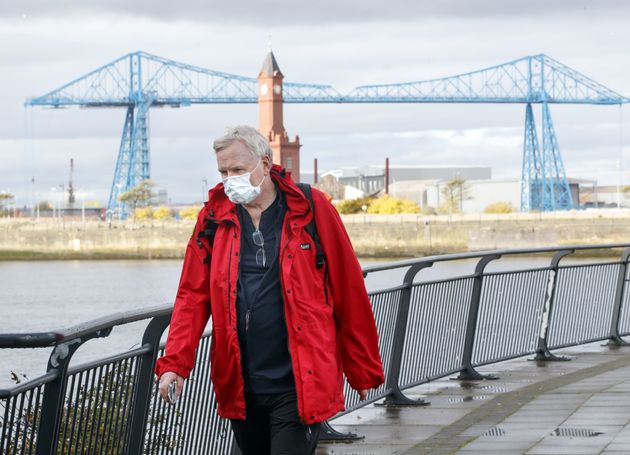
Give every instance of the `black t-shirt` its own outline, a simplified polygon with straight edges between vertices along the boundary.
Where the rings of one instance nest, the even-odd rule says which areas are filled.
[[[276,186],[276,198],[272,204],[262,212],[259,224],[259,230],[264,243],[262,247],[253,242],[255,228],[247,210],[237,204],[237,212],[241,226],[241,246],[237,292],[237,321],[239,340],[241,348],[242,367],[246,391],[262,394],[282,393],[295,390],[291,360],[288,348],[287,329],[284,316],[284,306],[280,281],[279,250],[282,225],[286,210],[283,194]],[[261,247],[265,252],[265,264],[257,263],[256,256]]]

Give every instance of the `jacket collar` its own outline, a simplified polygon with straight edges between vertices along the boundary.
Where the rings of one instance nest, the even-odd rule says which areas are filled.
[[[293,218],[302,218],[301,224],[307,224],[310,220],[310,204],[302,192],[292,180],[289,173],[285,169],[275,163],[271,169],[270,176],[277,185],[278,189],[283,192],[289,216]],[[221,182],[208,191],[208,200],[204,204],[205,217],[218,221],[228,221],[237,222],[236,205],[229,199],[225,193],[223,183]]]

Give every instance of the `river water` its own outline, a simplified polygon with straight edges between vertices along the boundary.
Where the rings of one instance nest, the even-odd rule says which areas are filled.
[[[78,261],[0,261],[0,312],[2,321],[0,333],[49,331],[70,326],[114,313],[172,302],[175,296],[181,268],[181,260],[162,260],[156,261],[134,260]],[[110,336],[104,339],[90,340],[78,350],[73,359],[73,364],[131,348],[139,345],[146,322],[140,322],[115,328]],[[11,372],[33,378],[45,372],[50,349],[0,350],[0,388],[12,385]],[[457,261],[445,263],[438,263],[432,268],[422,271],[420,277],[423,281],[470,274],[474,269],[475,261]],[[405,269],[396,269],[367,275],[366,284],[369,291],[400,285]],[[516,259],[502,259],[489,265],[487,271],[513,270],[547,266],[549,258],[520,258]],[[375,265],[375,261],[361,260],[362,266]]]

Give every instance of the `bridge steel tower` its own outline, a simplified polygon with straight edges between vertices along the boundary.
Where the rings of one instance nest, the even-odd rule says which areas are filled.
[[[344,95],[329,85],[282,82],[282,103],[517,103],[525,105],[525,124],[521,179],[521,209],[545,211],[572,209],[574,204],[549,109],[550,104],[579,104],[610,105],[628,103],[629,99],[543,54],[526,57],[472,72],[436,79],[390,84],[359,86]],[[125,216],[128,210],[117,198],[141,181],[150,178],[149,112],[151,107],[168,106],[177,107],[195,104],[258,103],[258,79],[197,67],[138,51],[121,57],[42,96],[27,99],[24,106],[47,106],[118,107],[127,108],[121,141],[108,203],[108,217],[120,209]],[[539,141],[532,104],[541,104],[541,141]]]

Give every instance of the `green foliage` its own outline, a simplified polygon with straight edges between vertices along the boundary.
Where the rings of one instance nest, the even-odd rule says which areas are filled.
[[[14,195],[10,193],[6,192],[0,192],[0,216],[2,216],[6,213],[4,213],[5,205],[7,205],[9,201],[13,199]]]
[[[435,207],[431,206],[424,206],[423,208],[422,206],[421,213],[423,215],[437,215],[438,212],[437,211]]]
[[[385,195],[381,197],[373,200],[368,208],[368,213],[373,214],[390,214],[413,213],[420,213],[420,208],[416,203],[410,200],[392,197],[388,195]]]
[[[77,383],[76,389],[71,393],[69,380],[68,395],[63,405],[60,427],[60,433],[56,453],[60,455],[66,455],[78,453],[88,455],[99,453],[117,454],[123,451],[127,427],[130,423],[131,404],[134,393],[135,370],[129,362],[122,361],[109,366],[108,371],[87,387],[88,379],[83,384]],[[26,391],[23,410],[8,422],[3,422],[4,412],[0,413],[0,428],[11,425],[11,438],[7,443],[8,451],[5,455],[15,455],[33,452],[37,435],[41,415],[42,403]],[[149,402],[149,418],[148,425],[153,428],[153,444],[145,444],[144,454],[150,445],[155,452],[161,449],[171,450],[182,445],[183,441],[179,431],[173,431],[164,424],[170,412],[178,413],[170,407],[158,407],[158,412],[153,412],[154,398],[158,388],[153,387],[153,395]],[[12,372],[13,381],[19,384],[22,379]],[[181,426],[181,419],[173,419],[175,426]],[[98,375],[101,370],[95,369],[90,373]],[[0,409],[7,404],[0,400]]]
[[[184,220],[196,220],[201,209],[201,207],[193,206],[194,207],[190,207],[182,208],[179,212],[180,218]]]
[[[510,202],[500,201],[495,203],[490,204],[484,208],[484,213],[494,214],[511,213],[515,212],[516,210],[514,206]]]
[[[133,372],[127,363],[118,363],[109,372],[100,378],[96,387],[88,388],[84,385],[80,387],[78,397],[73,403],[69,398],[64,407],[60,429],[78,420],[77,428],[73,431],[68,427],[69,431],[61,434],[59,439],[57,453],[70,454],[72,448],[80,446],[83,441],[87,441],[83,453],[97,453],[105,448],[105,444],[109,442],[108,453],[120,453],[125,441],[123,437],[128,416],[127,414],[130,410],[126,402],[131,398],[133,390]],[[85,411],[81,407],[81,403],[91,403]],[[100,418],[91,419],[92,415]],[[85,439],[85,435],[93,436]]]
[[[360,198],[358,199],[350,199],[341,201],[335,205],[337,210],[340,214],[354,214],[363,212],[363,206],[369,207],[370,204],[373,199],[369,198]]]
[[[6,192],[0,192],[0,206],[2,206],[5,202],[14,198],[14,195],[10,193]]]

